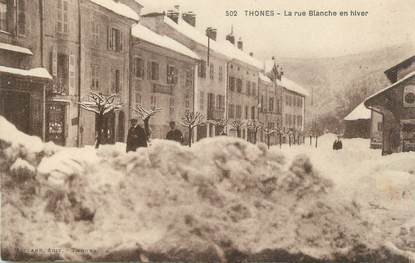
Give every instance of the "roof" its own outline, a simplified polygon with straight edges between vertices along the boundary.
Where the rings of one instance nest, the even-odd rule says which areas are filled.
[[[393,88],[404,82],[409,79],[410,79],[415,76],[415,71],[412,72],[408,74],[403,78],[394,83],[387,87],[375,93],[367,98],[366,99],[364,102],[365,106],[369,107],[368,101],[373,98],[387,91],[388,90]]]
[[[138,21],[139,17],[137,13],[131,8],[125,4],[121,3],[122,2],[117,2],[113,0],[90,0],[90,1],[107,9],[119,15]]]
[[[1,49],[14,52],[19,53],[30,55],[33,55],[33,53],[27,48],[22,47],[5,43],[0,43],[0,49]]]
[[[2,66],[0,66],[0,72],[23,76],[33,77],[47,79],[52,79],[52,77],[49,73],[45,68],[35,68],[27,70],[14,68],[10,67]]]
[[[230,42],[226,40],[222,44],[224,48],[224,52],[227,56],[240,61],[261,70],[263,67],[261,62],[238,48]]]
[[[395,64],[391,67],[384,71],[387,75],[387,73],[392,71],[397,68],[403,64],[408,63],[406,62],[414,61],[415,59],[415,55],[412,56],[406,59],[400,61],[399,63]]]
[[[164,35],[157,34],[157,33],[140,24],[137,24],[132,27],[132,35],[135,37],[143,40],[158,46],[168,49],[191,58],[199,60],[201,58],[197,54],[185,46],[175,40]]]
[[[271,84],[272,84],[272,82],[270,78],[263,73],[261,71],[259,74],[259,79],[265,82],[267,82]]]
[[[205,47],[209,46],[208,45],[208,37],[204,34],[199,31],[194,27],[190,25],[186,22],[180,17],[179,16],[178,23],[175,23],[173,20],[166,16],[164,16],[164,22],[171,27],[182,34],[201,45]],[[224,47],[219,43],[211,39],[209,45],[212,50],[229,58],[231,58],[224,53]]]
[[[350,121],[362,119],[370,119],[371,117],[371,110],[365,107],[364,103],[363,102],[360,104],[349,113],[344,119],[346,121]]]
[[[306,90],[301,86],[293,81],[284,76],[283,76],[280,78],[282,79],[277,81],[277,84],[291,91],[299,94],[305,96],[309,96],[309,92]]]

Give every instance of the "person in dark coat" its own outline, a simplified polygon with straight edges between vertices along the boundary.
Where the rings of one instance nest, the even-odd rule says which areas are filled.
[[[333,150],[341,150],[342,148],[342,140],[341,142],[340,137],[338,137],[333,144]]]
[[[127,144],[126,151],[128,152],[132,151],[136,151],[137,148],[143,147],[147,147],[147,142],[149,137],[150,131],[148,123],[149,119],[149,118],[144,119],[144,124],[145,128],[143,129],[138,123],[137,119],[131,119],[131,126],[128,132],[127,139]]]
[[[167,140],[172,140],[181,143],[183,143],[183,135],[181,131],[176,128],[176,125],[174,121],[169,122],[170,130],[167,134],[166,137]]]

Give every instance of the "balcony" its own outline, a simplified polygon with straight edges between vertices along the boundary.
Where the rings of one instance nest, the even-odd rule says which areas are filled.
[[[224,113],[225,113],[225,109],[221,109],[218,108],[214,109],[208,109],[207,114],[207,119],[210,120],[218,120],[223,119],[225,118]]]
[[[172,95],[173,93],[173,88],[174,86],[170,84],[169,85],[163,84],[153,83],[152,86],[153,87],[152,89],[153,93],[159,93],[163,94]]]

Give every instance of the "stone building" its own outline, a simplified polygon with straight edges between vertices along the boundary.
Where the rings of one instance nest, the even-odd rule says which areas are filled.
[[[187,129],[183,128],[180,124],[185,112],[194,110],[194,84],[195,80],[196,68],[200,58],[197,54],[185,46],[174,40],[164,35],[160,35],[141,24],[133,25],[132,33],[133,39],[131,56],[132,66],[132,74],[131,81],[132,85],[131,96],[132,106],[139,104],[146,108],[159,108],[163,109],[151,119],[152,138],[165,138],[169,129],[169,121],[176,121],[176,127],[181,130],[186,139],[189,135]]]
[[[197,139],[214,136],[218,133],[219,129],[215,128],[215,121],[225,119],[226,105],[227,69],[227,61],[231,59],[224,53],[224,49],[221,44],[215,41],[217,32],[212,29],[207,30],[207,35],[200,32],[195,28],[196,22],[196,18],[193,14],[185,13],[181,14],[177,11],[164,12],[146,14],[141,17],[141,23],[159,34],[170,37],[192,50],[201,58],[197,69],[195,83],[195,96],[194,105],[195,111],[203,113],[208,121],[207,125],[198,127],[196,134]]]
[[[47,104],[47,128],[46,140],[54,141],[55,143],[70,146],[90,144],[94,143],[96,134],[95,127],[95,114],[79,109],[78,102],[86,100],[90,91],[109,95],[115,93],[119,94],[119,102],[123,104],[123,110],[107,116],[104,126],[105,136],[104,143],[112,143],[116,141],[124,141],[129,110],[129,49],[131,25],[138,21],[138,17],[141,7],[138,3],[128,6],[121,1],[107,0],[81,0],[77,1],[63,0],[43,0],[44,4],[42,18],[43,59],[47,67],[53,76],[53,84]],[[61,127],[60,132],[54,131],[53,127],[57,125]]]
[[[389,154],[398,152],[415,151],[415,56],[412,56],[393,66],[384,72],[392,84],[366,99],[364,103],[369,109],[382,115],[382,154]]]
[[[28,134],[35,135],[45,139],[46,131],[45,101],[51,79],[49,72],[44,67],[44,62],[41,55],[42,51],[42,41],[40,37],[41,27],[39,18],[42,8],[41,2],[28,0],[0,0],[0,114],[10,121],[20,130]]]
[[[263,73],[259,73],[259,78],[259,119],[265,128],[272,130],[280,128],[282,123],[282,106],[281,102],[282,88],[279,86],[275,85],[271,79]],[[279,135],[276,133],[270,134],[269,143],[271,145],[278,144],[280,139]],[[263,130],[260,133],[260,140],[263,142],[267,142],[266,133],[265,135]]]

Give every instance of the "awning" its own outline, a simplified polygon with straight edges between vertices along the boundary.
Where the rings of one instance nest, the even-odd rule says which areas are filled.
[[[13,52],[20,53],[28,55],[33,55],[33,53],[27,48],[22,47],[5,43],[0,43],[0,49],[3,50],[11,51]]]
[[[7,73],[9,74],[23,76],[28,77],[32,77],[45,79],[52,80],[53,78],[45,68],[35,68],[27,70],[23,69],[11,68],[13,67],[0,66],[0,73]]]

